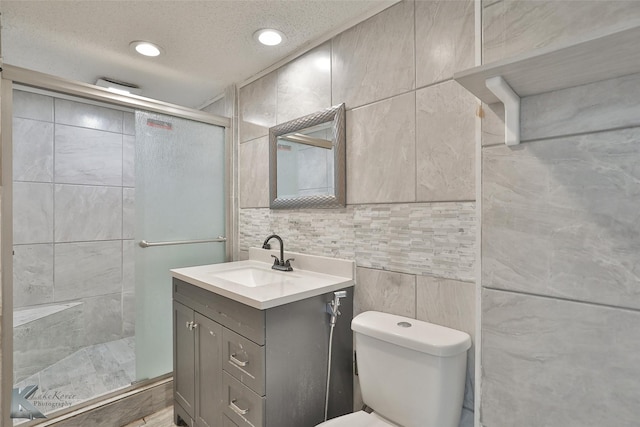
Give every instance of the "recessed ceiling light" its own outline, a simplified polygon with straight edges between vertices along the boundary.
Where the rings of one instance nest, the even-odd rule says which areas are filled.
[[[134,41],[130,43],[130,47],[138,53],[142,55],[147,56],[153,57],[158,56],[163,52],[163,49],[159,46],[153,43],[145,41]]]
[[[262,29],[254,32],[254,38],[264,45],[270,46],[274,46],[280,44],[284,39],[284,34],[278,30],[272,29]]]

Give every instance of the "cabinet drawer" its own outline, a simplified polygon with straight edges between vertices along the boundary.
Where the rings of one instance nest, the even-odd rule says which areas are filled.
[[[223,387],[224,391],[223,414],[226,416],[240,427],[263,427],[264,423],[265,398],[258,395],[227,373],[223,371]]]
[[[185,282],[175,278],[173,280],[173,297],[178,301],[190,307],[211,319],[261,345],[265,343],[265,318],[264,311],[246,305]]]
[[[264,346],[260,346],[236,333],[226,328],[223,328],[223,369],[238,380],[250,388],[260,396],[265,396],[265,350]]]
[[[227,416],[223,416],[223,420],[222,427],[239,427],[237,424],[230,420]]]

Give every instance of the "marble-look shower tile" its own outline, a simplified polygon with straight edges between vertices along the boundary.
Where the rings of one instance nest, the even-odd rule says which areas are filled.
[[[342,33],[332,40],[332,102],[336,104],[344,102],[349,109],[360,106],[409,91],[415,88],[414,33],[414,1],[408,0],[395,5]]]
[[[505,0],[483,9],[483,60],[485,64],[538,48],[548,46],[579,42],[595,31],[606,32],[637,26],[640,22],[640,2],[630,1],[591,1],[587,0],[565,1],[546,0],[542,1],[532,0]]]
[[[122,260],[123,266],[122,293],[135,293],[135,250],[136,242],[133,240],[122,240],[123,262]]]
[[[62,242],[120,239],[122,238],[123,203],[123,189],[119,187],[103,187],[55,184],[55,242]]]
[[[240,208],[257,207],[269,207],[270,203],[269,194],[269,142],[268,137],[264,137],[240,145],[239,150],[239,204]]]
[[[119,133],[123,133],[123,120],[124,112],[119,110],[68,100],[55,98],[55,123],[61,124]]]
[[[49,122],[53,122],[54,118],[54,105],[53,98],[49,96],[17,90],[13,90],[13,118],[24,118]]]
[[[45,122],[28,119],[13,118],[13,179],[16,181],[26,181],[49,182],[53,182],[53,155],[54,127],[52,123]]]
[[[627,427],[637,426],[639,411],[636,398],[640,392],[638,355],[640,351],[640,342],[637,338],[637,326],[640,321],[640,312],[493,290],[484,290],[482,296],[482,358],[483,362],[482,401],[482,423],[487,426],[511,425],[515,419],[521,427],[537,427],[542,425],[575,427],[612,425]]]
[[[120,292],[115,294],[94,296],[83,299],[84,314],[83,319],[86,335],[91,340],[90,344],[98,344],[116,340],[122,338],[122,302]]]
[[[241,143],[260,137],[267,136],[269,128],[276,124],[277,81],[277,73],[273,72],[239,89],[239,139]]]
[[[54,198],[53,184],[15,182],[13,189],[13,234],[14,244],[43,243],[48,243],[53,242],[54,216],[53,202]]]
[[[123,135],[122,146],[122,185],[126,187],[135,187],[135,136],[127,135]]]
[[[416,169],[416,137],[415,92],[406,94],[353,110],[347,112],[347,190],[347,204],[404,202],[415,201]]]
[[[412,275],[358,267],[356,270],[356,286],[354,292],[354,316],[360,313],[367,311],[372,310],[415,318],[416,312],[416,276]]]
[[[474,409],[475,359],[475,284],[471,283],[428,276],[417,276],[417,319],[462,331],[470,335],[472,339],[472,345],[467,354],[467,371],[463,406],[470,409]]]
[[[640,125],[639,109],[637,100],[640,96],[640,73],[622,77],[566,89],[522,98],[521,105],[521,140],[530,140],[613,129],[632,127]]]
[[[59,183],[95,185],[122,185],[123,165],[123,136],[119,134],[97,130],[81,128],[63,125],[55,125],[55,180]]]
[[[122,293],[122,336],[135,336],[136,312],[136,297],[134,293]]]
[[[639,127],[624,130],[584,135],[524,144],[516,149],[499,146],[483,149],[483,286],[640,309],[639,293],[636,285],[640,280],[636,257],[640,250],[640,225],[638,221],[638,207],[640,203],[640,153],[637,149],[640,133]]]
[[[76,304],[65,309],[57,311],[15,327],[13,333],[14,366],[15,382],[19,381],[48,367],[71,354],[85,345],[85,338],[82,320],[82,304]],[[40,311],[35,307],[33,310]]]
[[[52,244],[39,244],[37,245],[14,245],[13,268],[13,304],[14,308],[18,308],[26,306],[53,302],[53,264],[54,256]]]
[[[277,124],[283,123],[331,106],[331,43],[327,42],[284,66],[277,71]]]
[[[122,264],[122,241],[103,241],[101,242],[66,243],[55,245],[54,278],[55,287],[54,294],[56,301],[65,301],[75,299],[116,293],[120,295],[122,288],[123,269]],[[91,313],[86,308],[85,313]]]
[[[136,135],[135,122],[135,113],[131,112],[123,112],[123,134],[127,135],[134,136]]]
[[[474,0],[460,0],[456,1],[442,0],[440,1],[416,1],[415,5],[416,39],[416,67],[417,87],[423,86],[452,78],[454,72],[473,67],[475,62],[474,41],[475,35]]]
[[[453,80],[417,91],[416,96],[416,149],[417,171],[417,201],[460,201],[475,200],[475,118],[476,102],[475,97]]]
[[[135,223],[135,188],[123,188],[122,191],[123,204],[122,207],[122,239],[134,239]]]

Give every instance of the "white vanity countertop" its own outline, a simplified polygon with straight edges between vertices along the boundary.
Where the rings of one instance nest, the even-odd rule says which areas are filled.
[[[296,258],[291,263],[294,270],[290,272],[283,272],[271,269],[273,259],[271,254],[279,254],[278,250],[267,250],[250,248],[250,260],[172,269],[171,273],[173,277],[220,295],[258,309],[266,309],[330,292],[354,285],[355,262],[351,261],[289,252],[285,252],[285,259]],[[248,274],[256,277],[256,281],[263,283],[258,286],[247,286],[231,280],[236,276],[241,277]]]

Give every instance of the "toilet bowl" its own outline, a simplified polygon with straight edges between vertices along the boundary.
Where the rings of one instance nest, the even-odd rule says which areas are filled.
[[[364,403],[375,410],[371,414],[361,411],[346,415],[321,423],[316,427],[457,427],[461,416],[465,381],[467,351],[471,345],[470,336],[464,332],[405,317],[384,313],[369,311],[356,316],[351,323],[354,332],[359,381]]]
[[[316,426],[319,427],[402,427],[391,423],[374,413],[369,414],[369,413],[362,411],[353,413],[329,420]]]

